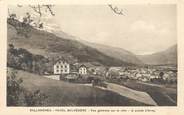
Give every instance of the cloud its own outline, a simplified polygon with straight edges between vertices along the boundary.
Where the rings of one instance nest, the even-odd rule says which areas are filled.
[[[146,36],[147,35],[152,36],[150,35],[155,36],[153,35],[161,36],[166,35],[166,36],[170,35],[171,31],[171,27],[172,28],[170,25],[162,23],[158,24],[156,24],[148,22],[141,20],[137,20],[139,21],[136,21],[130,25],[130,29],[129,27],[131,33],[136,34],[141,34]]]
[[[151,32],[155,32],[157,29],[155,25],[151,23],[146,22],[142,20],[137,20],[139,21],[135,21],[135,22],[131,24],[130,29],[132,31],[140,31]]]
[[[101,32],[97,32],[91,36],[88,37],[88,41],[89,40],[93,42],[100,43],[104,43],[109,37],[110,36],[109,33],[102,31]]]

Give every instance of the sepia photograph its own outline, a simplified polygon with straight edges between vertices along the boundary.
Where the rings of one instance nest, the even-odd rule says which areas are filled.
[[[6,107],[45,107],[96,106],[123,106],[177,106],[177,75],[178,71],[177,54],[177,9],[176,4],[116,4],[82,5],[36,4],[38,5],[26,4],[19,4],[15,5],[8,5],[7,10],[7,48]]]

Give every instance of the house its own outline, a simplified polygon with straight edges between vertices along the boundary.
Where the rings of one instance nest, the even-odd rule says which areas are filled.
[[[149,78],[145,76],[141,76],[141,77],[136,78],[140,81],[146,82],[149,81]]]
[[[163,76],[163,78],[164,80],[169,79],[170,75],[169,73],[165,73]]]
[[[70,64],[63,58],[61,58],[57,60],[54,65],[54,74],[69,74],[70,72]]]
[[[123,68],[121,67],[110,67],[107,72],[108,72],[108,76],[118,76],[119,75],[119,71]]]
[[[110,67],[108,71],[116,71],[117,72],[123,68],[121,67]]]
[[[80,73],[78,74],[85,75],[87,74],[87,68],[83,63],[82,65],[80,65],[78,70],[80,70],[78,72]]]
[[[136,72],[135,77],[136,79],[140,78],[142,75],[143,74],[137,73]]]
[[[95,75],[105,76],[106,72],[107,72],[107,68],[103,66],[96,66],[92,69],[94,70],[93,73]]]

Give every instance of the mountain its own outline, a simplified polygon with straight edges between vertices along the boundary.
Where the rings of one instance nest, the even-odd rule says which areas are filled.
[[[86,41],[82,41],[81,39],[81,42],[87,45],[96,49],[104,54],[108,56],[110,56],[116,59],[130,63],[139,64],[143,64],[142,61],[137,58],[136,55],[135,55],[132,53],[128,51],[121,48],[114,47],[100,44],[88,42]]]
[[[121,48],[114,47],[106,45],[98,44],[99,43],[94,43],[86,41],[74,36],[68,34],[62,31],[62,30],[58,25],[52,24],[53,25],[48,25],[46,29],[45,30],[55,34],[56,35],[63,38],[72,40],[76,40],[86,45],[96,49],[102,53],[106,55],[122,61],[135,64],[143,64],[134,54]]]
[[[158,65],[171,64],[176,65],[177,63],[177,45],[174,45],[165,50],[160,52],[148,55],[141,55],[137,56],[143,63],[153,65]]]
[[[80,62],[88,62],[102,64],[107,66],[111,66],[130,65],[134,65],[134,64],[109,56],[101,52],[96,49],[79,42],[79,41],[72,39],[65,39],[66,35],[63,38],[60,34],[60,37],[59,37],[52,33],[41,30],[36,29],[32,27],[25,27],[27,28],[22,27],[20,22],[16,20],[8,20],[8,44],[12,44],[17,48],[23,48],[34,54],[37,54],[42,55],[48,57],[55,57],[62,56],[68,59],[73,61],[76,60]],[[16,29],[21,30],[21,32],[29,34],[29,35],[24,36],[20,35]],[[30,37],[25,37],[28,36]]]

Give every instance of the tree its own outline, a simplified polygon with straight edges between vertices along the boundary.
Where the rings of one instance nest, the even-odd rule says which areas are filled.
[[[51,68],[50,68],[47,67],[51,65],[51,64],[50,60],[41,55],[35,55],[31,53],[25,49],[21,48],[14,48],[13,44],[10,44],[8,49],[8,53],[7,58],[8,59],[7,63],[8,67],[12,67],[18,69],[24,70],[30,72],[36,73],[38,74],[42,74],[46,71],[50,71],[48,70],[50,69],[51,72]]]
[[[16,14],[12,13],[14,14],[10,14],[10,19],[16,20],[15,19],[17,18]]]
[[[8,72],[7,81],[7,106],[42,106],[47,104],[47,100],[48,96],[43,93],[41,93],[41,91],[39,89],[32,92],[25,89],[20,85],[23,83],[23,79],[22,78],[18,78],[17,75],[17,71],[13,70],[14,69],[10,69],[6,72]]]
[[[165,72],[160,72],[159,75],[160,78],[163,79],[164,73]]]
[[[23,36],[27,38],[28,38],[32,35],[30,34],[31,30],[31,27],[35,27],[41,29],[43,29],[44,25],[43,26],[43,22],[41,22],[41,19],[44,13],[45,11],[45,13],[49,12],[52,16],[56,16],[55,15],[52,9],[54,5],[28,5],[28,8],[32,9],[36,14],[38,14],[36,18],[38,19],[38,22],[32,18],[32,15],[28,12],[26,12],[22,22],[20,22],[17,20],[15,20],[16,16],[16,14],[12,13],[11,15],[10,10],[9,8],[8,11],[9,18],[8,19],[8,23],[15,27],[16,30],[18,35]],[[17,5],[17,7],[24,7],[21,5]]]
[[[20,85],[23,81],[20,77],[19,80],[16,76],[17,72],[13,70],[11,71],[13,72],[9,72],[8,70],[7,83],[7,105],[10,106],[14,106],[23,104],[22,102],[21,104],[21,99],[20,99],[23,92],[23,90],[20,86]]]
[[[40,92],[42,91],[38,90],[37,90],[33,92],[28,92],[28,90],[25,94],[25,101],[28,107],[29,106],[35,106],[46,105],[47,103],[46,99],[49,97],[44,94]]]

